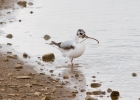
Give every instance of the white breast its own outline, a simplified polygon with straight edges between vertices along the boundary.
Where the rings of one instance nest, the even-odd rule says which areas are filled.
[[[75,48],[70,50],[71,51],[67,52],[67,55],[66,56],[70,58],[76,58],[81,56],[84,52],[86,47],[85,42],[80,43],[76,44]]]

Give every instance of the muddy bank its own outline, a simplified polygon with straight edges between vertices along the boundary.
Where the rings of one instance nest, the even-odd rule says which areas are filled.
[[[72,89],[66,87],[69,85],[64,81],[63,82],[58,78],[54,79],[50,76],[48,76],[42,73],[37,73],[34,69],[33,70],[34,66],[26,65],[23,61],[19,60],[19,56],[10,51],[9,50],[4,53],[0,53],[0,93],[0,99],[4,100],[6,99],[15,100],[46,100],[45,98],[51,98],[47,100],[70,100],[74,99],[77,93],[74,93]],[[12,55],[17,55],[14,57],[12,57]],[[3,45],[1,45],[1,48],[3,48]]]

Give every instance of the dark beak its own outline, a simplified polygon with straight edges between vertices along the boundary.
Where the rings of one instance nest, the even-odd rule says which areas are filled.
[[[89,37],[85,35],[85,38],[93,39],[93,40],[97,41],[98,45],[99,43],[99,41],[97,39]]]

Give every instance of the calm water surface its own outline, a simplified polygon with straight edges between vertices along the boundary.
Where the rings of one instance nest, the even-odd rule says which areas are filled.
[[[9,24],[1,29],[6,33],[0,36],[0,42],[5,44],[8,42],[12,43],[14,49],[20,52],[25,52],[32,56],[32,60],[36,60],[37,57],[49,52],[53,52],[57,58],[53,64],[45,64],[44,71],[50,68],[55,69],[55,73],[73,73],[70,68],[69,63],[64,63],[69,60],[61,56],[61,53],[57,49],[47,45],[48,44],[44,44],[53,40],[57,42],[68,40],[73,38],[79,28],[84,29],[88,36],[94,37],[100,41],[99,46],[95,41],[91,40],[87,40],[87,47],[85,53],[80,58],[73,60],[77,64],[74,68],[78,73],[84,77],[87,85],[87,91],[99,90],[90,88],[90,84],[94,79],[98,82],[102,82],[102,86],[98,89],[105,91],[109,88],[116,90],[120,92],[121,96],[120,100],[138,100],[140,97],[140,77],[139,79],[140,71],[140,0],[97,0],[88,0],[90,1],[82,0],[66,0],[57,1],[53,0],[34,0],[34,5],[20,10],[15,13],[17,21],[13,23]],[[5,34],[12,33],[14,37],[13,39],[5,39]],[[51,40],[47,41],[44,40],[43,37],[46,33],[51,36]],[[133,72],[137,73],[138,77],[132,77]],[[110,98],[105,97],[101,98],[97,98],[100,100],[107,99],[109,100]],[[18,22],[19,18],[23,22]],[[30,11],[33,11],[33,14],[30,14]],[[96,75],[95,79],[91,78]]]

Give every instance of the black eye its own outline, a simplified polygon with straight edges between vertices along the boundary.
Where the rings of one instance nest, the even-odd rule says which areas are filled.
[[[80,35],[83,35],[81,32]]]

